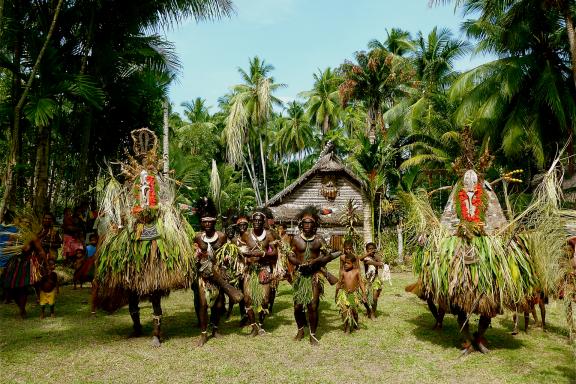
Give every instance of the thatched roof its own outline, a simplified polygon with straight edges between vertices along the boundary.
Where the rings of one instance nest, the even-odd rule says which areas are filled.
[[[268,206],[272,207],[281,203],[283,199],[299,187],[304,184],[317,174],[328,174],[341,173],[349,177],[358,187],[362,188],[362,181],[349,168],[345,166],[340,158],[333,153],[333,145],[331,141],[329,141],[324,149],[321,153],[318,160],[313,167],[303,174],[294,182],[273,197],[268,202]]]

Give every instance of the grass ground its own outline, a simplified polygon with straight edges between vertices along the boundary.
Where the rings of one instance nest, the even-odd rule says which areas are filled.
[[[267,335],[254,338],[248,336],[248,328],[239,330],[237,308],[233,316],[222,324],[223,338],[211,340],[201,349],[195,347],[198,330],[192,304],[192,294],[188,291],[173,292],[163,303],[164,313],[163,324],[164,342],[158,350],[150,346],[151,320],[151,305],[145,302],[140,308],[147,337],[128,339],[131,323],[126,307],[113,315],[100,314],[91,318],[88,307],[89,289],[74,290],[69,286],[63,287],[57,299],[57,317],[39,320],[39,309],[30,297],[28,320],[18,320],[16,305],[0,305],[0,382],[113,383],[249,383],[257,382],[286,383],[367,383],[374,382],[441,383],[576,383],[576,363],[572,347],[567,344],[567,333],[562,316],[562,303],[553,302],[548,307],[548,333],[533,327],[528,334],[511,335],[511,313],[496,318],[487,334],[492,352],[486,356],[479,353],[459,358],[459,338],[455,318],[447,315],[443,332],[432,331],[433,320],[424,303],[414,296],[404,292],[403,287],[414,280],[410,273],[393,274],[393,287],[386,287],[380,299],[380,316],[374,321],[361,317],[361,330],[351,335],[343,334],[337,310],[333,302],[334,288],[328,286],[321,308],[321,320],[319,328],[320,346],[311,348],[306,339],[300,342],[291,340],[297,329],[293,319],[290,286],[281,283],[273,314],[266,322]]]

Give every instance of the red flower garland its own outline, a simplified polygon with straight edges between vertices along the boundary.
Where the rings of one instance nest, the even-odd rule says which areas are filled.
[[[460,202],[461,208],[462,218],[467,221],[472,222],[478,223],[481,221],[480,218],[481,210],[483,207],[482,196],[483,192],[482,187],[479,182],[474,188],[474,195],[471,202],[475,208],[474,215],[470,215],[467,207],[467,203],[468,197],[467,192],[463,188],[459,191],[458,196]]]
[[[157,204],[157,202],[155,190],[155,177],[149,174],[146,178],[149,185],[149,206],[154,208]]]

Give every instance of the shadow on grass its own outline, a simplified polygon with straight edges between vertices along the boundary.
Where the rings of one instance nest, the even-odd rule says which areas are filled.
[[[407,321],[415,326],[411,333],[420,340],[427,341],[445,348],[450,348],[459,347],[463,341],[460,335],[460,330],[454,315],[447,314],[443,323],[443,329],[439,331],[431,329],[436,321],[430,313],[422,313],[417,316],[407,320]],[[491,349],[515,350],[523,347],[524,343],[520,340],[514,338],[508,330],[494,327],[490,327],[485,334],[488,341],[488,347]],[[472,317],[470,325],[471,333],[475,332],[477,324],[476,317]]]
[[[545,333],[554,334],[561,337],[568,339],[569,334],[567,327],[562,327],[547,323],[546,325],[546,329]],[[501,324],[512,330],[514,325],[512,319],[501,319]],[[542,328],[536,326],[531,322],[528,329],[528,334],[535,332],[542,332]],[[522,318],[519,322],[519,328],[520,332],[526,334],[524,330],[524,321]]]

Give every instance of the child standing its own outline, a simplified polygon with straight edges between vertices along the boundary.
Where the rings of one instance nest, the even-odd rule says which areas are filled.
[[[39,284],[40,288],[40,296],[39,303],[41,307],[41,314],[40,318],[43,319],[45,316],[45,308],[47,304],[50,308],[50,316],[53,317],[55,316],[54,307],[56,294],[59,293],[58,278],[56,272],[54,271],[55,267],[55,261],[52,259],[48,259],[47,265],[48,273],[43,276],[42,277]]]
[[[353,245],[351,241],[344,241],[344,250],[343,267],[340,271],[340,277],[336,287],[336,303],[339,308],[344,324],[344,333],[351,333],[354,329],[358,329],[358,309],[361,303],[366,301],[366,292],[364,284],[361,277],[357,259],[353,252]]]
[[[385,268],[385,265],[377,255],[377,249],[374,243],[371,242],[366,244],[365,248],[366,252],[362,259],[364,265],[364,269],[367,285],[367,293],[368,301],[365,302],[365,307],[367,311],[367,316],[372,319],[376,318],[378,300],[382,290],[383,283],[379,273],[379,268]]]

